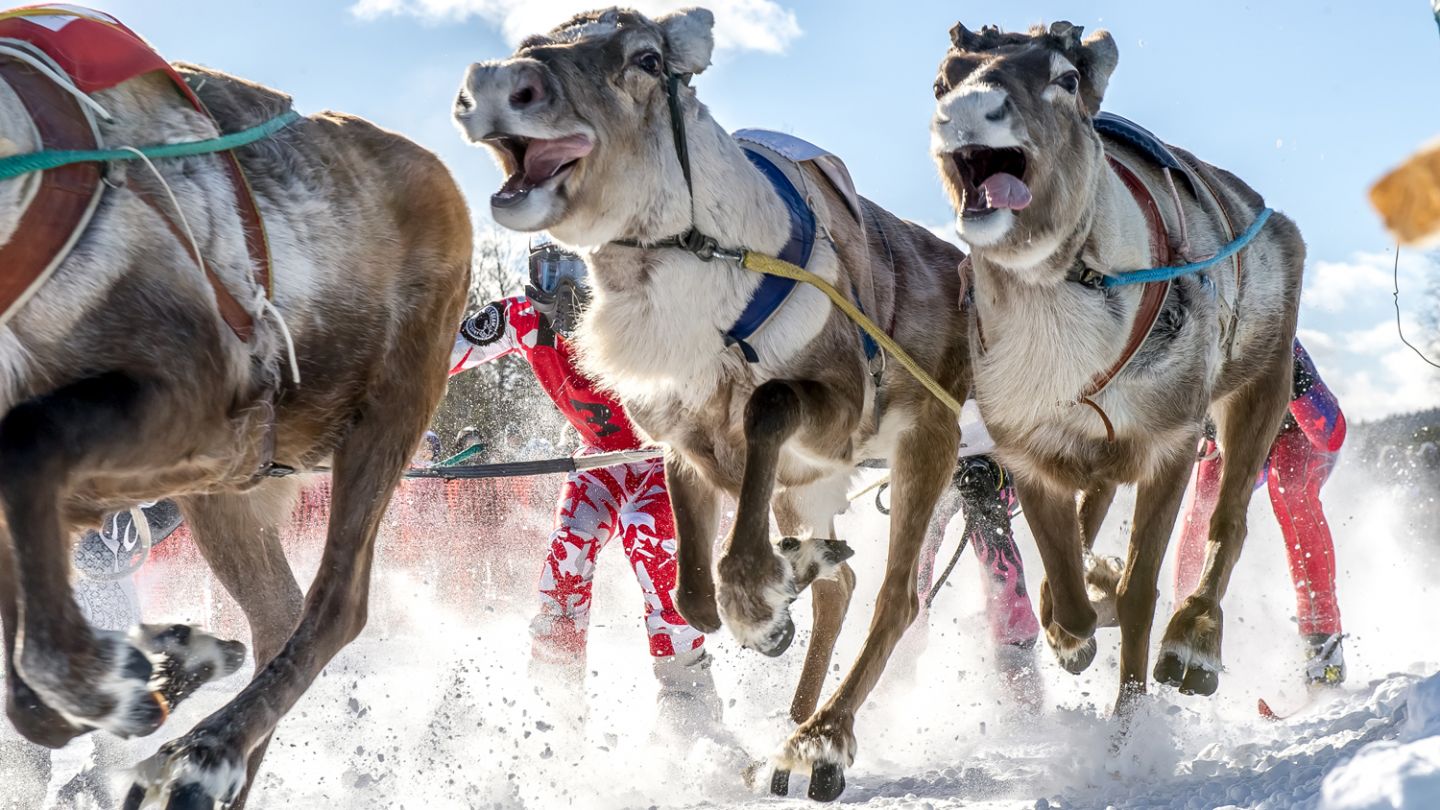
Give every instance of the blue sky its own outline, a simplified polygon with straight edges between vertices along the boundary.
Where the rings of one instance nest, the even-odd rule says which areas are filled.
[[[1252,0],[1081,2],[858,2],[723,0],[711,4],[721,36],[714,66],[694,83],[718,120],[728,128],[759,126],[794,132],[845,158],[862,192],[899,214],[948,232],[952,216],[927,153],[934,73],[955,20],[1020,29],[1033,22],[1063,19],[1114,33],[1121,57],[1104,105],[1245,179],[1299,224],[1310,250],[1301,334],[1352,417],[1373,417],[1440,403],[1440,374],[1408,354],[1395,337],[1389,290],[1391,246],[1366,201],[1368,184],[1440,131],[1440,42],[1427,0],[1346,1]],[[447,117],[460,76],[469,62],[506,56],[515,40],[587,6],[570,0],[275,0],[91,0],[92,5],[117,15],[171,59],[199,62],[287,90],[303,112],[334,108],[358,114],[406,134],[444,156],[479,213],[501,180],[486,154],[463,145]],[[1418,333],[1428,284],[1440,269],[1433,255],[1402,254],[1401,278],[1409,332]],[[680,5],[670,0],[635,2],[649,12]]]

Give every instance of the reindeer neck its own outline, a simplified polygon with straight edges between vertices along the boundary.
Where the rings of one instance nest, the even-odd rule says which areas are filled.
[[[694,198],[675,172],[675,182],[663,189],[659,199],[637,216],[624,237],[639,244],[653,243],[685,233],[692,227],[715,241],[720,248],[776,254],[789,239],[790,224],[786,205],[765,176],[751,163],[734,139],[711,117],[703,105],[692,101],[687,108],[686,132]],[[599,246],[590,255],[591,260],[609,265],[638,265],[657,250],[668,253],[680,249],[668,247],[638,251],[634,248],[608,244]],[[723,274],[722,267],[746,277],[751,274],[731,264],[718,260],[708,263],[712,274]],[[674,150],[668,129],[663,138],[663,149]],[[617,275],[622,278],[633,275],[622,270]]]

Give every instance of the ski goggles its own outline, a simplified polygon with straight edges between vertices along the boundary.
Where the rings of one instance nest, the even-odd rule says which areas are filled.
[[[530,284],[536,290],[545,295],[553,295],[559,288],[564,280],[575,286],[584,286],[587,266],[577,257],[546,245],[530,256]]]

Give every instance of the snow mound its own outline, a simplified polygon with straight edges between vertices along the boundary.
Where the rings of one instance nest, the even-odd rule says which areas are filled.
[[[1324,810],[1416,810],[1440,807],[1440,673],[1415,683],[1407,692],[1405,702],[1398,711],[1404,718],[1399,739],[1375,742],[1366,745],[1349,761],[1335,768],[1324,780],[1320,807]]]

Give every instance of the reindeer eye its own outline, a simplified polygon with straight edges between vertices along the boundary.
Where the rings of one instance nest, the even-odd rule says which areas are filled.
[[[647,50],[639,53],[632,59],[632,64],[649,74],[657,76],[661,73],[662,61],[660,56],[657,52]]]
[[[1053,84],[1057,85],[1068,93],[1073,95],[1078,91],[1079,83],[1079,79],[1078,72],[1073,70],[1065,73],[1053,80]]]

